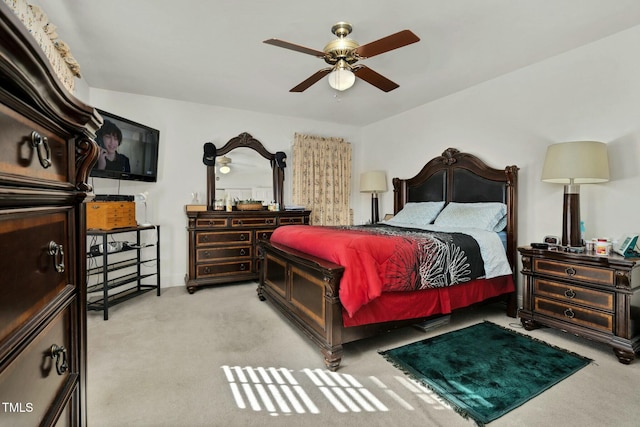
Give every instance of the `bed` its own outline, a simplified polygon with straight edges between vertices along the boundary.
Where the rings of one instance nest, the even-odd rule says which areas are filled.
[[[257,291],[259,299],[268,301],[320,348],[326,367],[335,372],[341,363],[344,344],[487,301],[502,299],[506,302],[506,314],[515,318],[516,310],[515,290],[517,226],[517,166],[508,166],[503,169],[493,169],[474,155],[450,148],[427,163],[414,177],[406,179],[393,178],[395,218],[369,227],[332,227],[290,226],[277,228],[270,239],[258,242],[260,265],[260,279]],[[377,286],[373,277],[361,273],[368,268],[388,271],[388,266],[349,266],[351,261],[334,250],[330,253],[321,249],[338,247],[333,238],[345,239],[362,243],[347,243],[348,251],[360,254],[360,246],[379,248],[390,253],[398,251],[393,246],[384,248],[379,239],[400,239],[406,242],[409,238],[395,236],[399,228],[423,244],[436,238],[449,242],[454,238],[443,238],[438,223],[442,219],[442,226],[450,225],[443,217],[453,218],[453,225],[463,217],[444,215],[445,210],[475,208],[483,206],[501,206],[504,214],[493,232],[487,233],[490,241],[499,239],[508,270],[488,268],[462,280],[450,279],[454,274],[443,272],[447,286],[415,286],[416,278],[402,290]],[[406,212],[418,206],[432,210],[439,206],[431,225],[426,225],[428,237],[422,235],[423,230],[407,230]],[[388,254],[357,255],[361,258],[387,259]],[[350,296],[355,293],[361,296],[354,302]]]

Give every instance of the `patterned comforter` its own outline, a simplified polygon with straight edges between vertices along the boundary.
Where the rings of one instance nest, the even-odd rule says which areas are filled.
[[[379,296],[384,292],[409,291],[452,286],[486,276],[478,241],[466,234],[438,232],[387,226],[382,224],[364,226],[338,227],[294,225],[277,228],[271,237],[272,242],[284,245],[343,266],[345,270],[340,285],[339,293],[342,304],[350,317],[361,307]]]

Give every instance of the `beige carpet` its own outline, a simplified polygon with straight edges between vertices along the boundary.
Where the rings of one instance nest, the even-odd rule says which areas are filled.
[[[425,333],[411,327],[345,346],[343,363],[336,374],[325,370],[319,350],[293,328],[266,302],[258,301],[255,282],[202,289],[190,296],[182,286],[164,289],[160,298],[150,293],[111,308],[109,321],[103,321],[101,312],[88,312],[88,419],[91,427],[110,426],[306,426],[471,426],[476,425],[454,412],[429,391],[413,383],[376,352],[380,349],[387,349],[486,320],[515,329],[593,359],[593,363],[529,402],[490,424],[494,427],[513,426],[640,426],[640,360],[627,366],[619,364],[609,347],[546,328],[530,332],[524,331],[516,320],[506,317],[501,306],[495,305],[454,313],[449,324]]]

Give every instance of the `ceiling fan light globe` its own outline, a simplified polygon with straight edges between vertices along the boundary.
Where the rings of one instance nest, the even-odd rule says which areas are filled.
[[[348,89],[352,87],[355,81],[355,74],[350,70],[346,68],[335,68],[328,76],[328,81],[330,86],[334,89],[339,91],[343,91]]]

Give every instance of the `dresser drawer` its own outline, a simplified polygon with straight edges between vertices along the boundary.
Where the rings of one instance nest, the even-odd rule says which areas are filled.
[[[252,241],[252,232],[248,230],[246,231],[236,231],[214,232],[196,232],[196,243],[198,247],[202,246],[217,245],[226,245],[230,243],[243,243],[250,244]]]
[[[69,240],[70,210],[50,210],[37,213],[24,212],[0,215],[0,270],[2,278],[0,282],[0,343],[4,342],[8,335],[29,321],[37,312],[43,308],[70,283],[69,273],[74,266],[72,262],[74,251]],[[49,254],[51,242],[59,248],[57,253]],[[58,271],[56,264],[62,271]]]
[[[302,225],[306,224],[308,220],[308,216],[300,215],[302,216],[280,217],[279,220],[279,225]]]
[[[552,300],[535,295],[534,300],[535,312],[553,317],[573,324],[609,332],[613,332],[613,314],[598,311]]]
[[[222,262],[198,265],[197,268],[197,278],[205,278],[214,276],[235,275],[242,273],[252,274],[252,260],[245,260],[243,261],[238,261]]]
[[[549,297],[567,302],[583,305],[612,312],[614,311],[614,293],[592,289],[573,284],[558,282],[537,278],[534,285],[534,294]]]
[[[196,220],[196,228],[222,228],[227,226],[227,218],[200,218]]]
[[[227,247],[199,249],[196,252],[196,260],[198,263],[203,262],[207,262],[218,259],[250,257],[252,256],[252,246],[241,246],[239,247]]]
[[[255,241],[262,240],[269,240],[274,231],[274,229],[269,229],[265,230],[256,230],[255,233]]]
[[[599,284],[607,286],[613,286],[615,277],[612,269],[603,268],[577,264],[547,259],[540,259],[536,258],[533,262],[533,269],[536,273],[553,276],[565,279],[578,280],[595,284]]]
[[[66,141],[17,113],[4,105],[0,104],[0,126],[2,130],[0,142],[3,148],[0,152],[0,180],[13,180],[18,177],[32,181],[40,181],[44,185],[52,184],[57,187],[72,182],[70,178],[69,157],[69,149]],[[39,146],[34,148],[33,141],[40,142]],[[49,163],[42,164],[40,158],[45,162],[47,158]],[[41,137],[33,137],[33,132]]]
[[[28,344],[20,354],[0,371],[0,402],[4,403],[0,411],[0,425],[23,426],[37,426],[49,413],[49,417],[68,403],[60,397],[73,395],[73,389],[77,387],[78,375],[75,342],[71,339],[72,323],[72,305],[69,305],[61,312]],[[50,356],[53,345],[64,347],[65,351],[59,353],[59,374],[56,364],[56,360]],[[62,369],[62,357],[66,354],[66,370]],[[69,418],[68,412],[62,417]]]
[[[248,217],[244,218],[240,217],[236,217],[231,219],[231,223],[232,227],[244,227],[269,226],[276,226],[276,216],[270,217]]]

